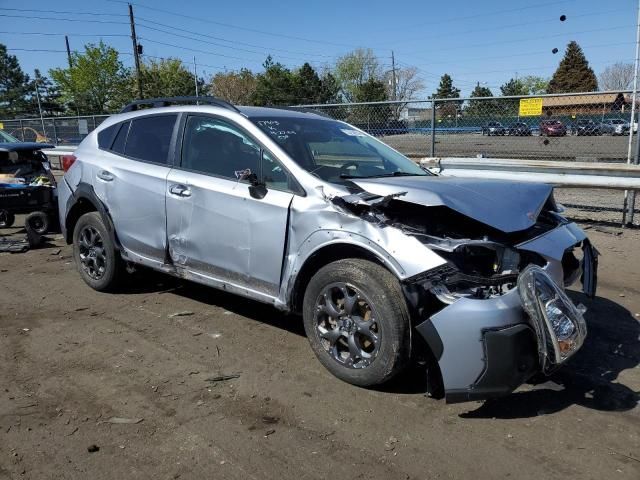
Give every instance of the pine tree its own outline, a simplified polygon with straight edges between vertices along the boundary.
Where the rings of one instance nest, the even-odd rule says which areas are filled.
[[[433,94],[433,98],[439,99],[450,98],[460,98],[460,90],[454,86],[451,76],[445,73],[441,78],[437,91]],[[449,118],[458,115],[458,111],[463,102],[436,102],[436,109],[439,113],[439,117],[445,117]]]
[[[445,73],[441,78],[439,86],[437,90],[433,95],[434,98],[459,98],[460,94],[460,89],[453,87],[453,82],[451,76]]]
[[[25,97],[27,90],[29,78],[22,70],[16,56],[9,55],[5,45],[0,44],[0,118],[5,118],[20,114],[24,114],[27,104]]]
[[[493,100],[469,100],[469,106],[464,110],[467,116],[483,118],[493,115]],[[492,97],[493,95],[492,91],[487,87],[482,86],[478,83],[472,92],[470,97]]]
[[[571,41],[568,45],[565,54],[552,78],[549,83],[548,93],[560,93],[579,92],[596,91],[598,87],[597,77],[591,68],[580,46],[575,41]]]
[[[317,73],[309,63],[304,63],[296,73],[295,76],[295,91],[296,103],[305,104],[321,103],[322,89],[322,82]]]

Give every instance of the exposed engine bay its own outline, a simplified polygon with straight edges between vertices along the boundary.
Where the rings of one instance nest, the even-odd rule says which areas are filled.
[[[567,222],[558,214],[559,208],[550,194],[532,225],[524,230],[513,232],[504,232],[458,212],[445,205],[426,206],[404,201],[404,192],[383,197],[365,192],[360,192],[346,197],[333,197],[333,203],[383,227],[394,227],[406,234],[416,238],[446,260],[447,264],[424,274],[421,278],[413,280],[431,293],[444,304],[449,304],[460,298],[487,299],[503,295],[516,287],[519,273],[530,264],[544,267],[546,261],[540,254],[517,248],[519,244],[540,236]],[[581,275],[581,263],[573,252],[581,244],[576,244],[565,251],[562,259],[565,285],[571,284]]]

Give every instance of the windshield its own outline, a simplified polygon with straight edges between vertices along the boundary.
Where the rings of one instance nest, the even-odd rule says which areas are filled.
[[[2,130],[0,130],[0,143],[16,143],[20,141]]]
[[[325,181],[342,183],[351,178],[365,178],[408,175],[423,176],[428,174],[414,162],[377,140],[345,123],[328,119],[289,117],[252,117],[251,120],[277,143],[303,168]]]

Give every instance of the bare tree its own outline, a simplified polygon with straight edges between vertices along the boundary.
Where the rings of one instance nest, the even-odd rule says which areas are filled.
[[[388,98],[403,102],[408,102],[415,99],[417,93],[425,89],[424,81],[418,76],[418,69],[413,67],[395,69],[395,93],[393,90],[393,71],[387,72],[385,76],[385,82],[388,88]],[[402,103],[393,105],[392,109],[395,118],[399,118],[401,111],[406,107],[406,103]]]
[[[212,79],[210,89],[213,95],[220,98],[228,101],[234,104],[242,105],[251,103],[253,95],[256,89],[257,81],[256,76],[250,70],[242,69],[238,72],[233,71],[224,73],[217,73]]]
[[[632,87],[634,75],[634,65],[631,63],[626,63],[618,62],[608,67],[600,74],[599,83],[601,90],[606,91],[627,90]]]

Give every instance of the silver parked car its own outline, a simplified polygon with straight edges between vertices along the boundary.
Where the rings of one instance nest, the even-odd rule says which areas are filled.
[[[629,122],[623,119],[609,119],[602,122],[600,128],[601,132],[606,134],[615,135],[624,135],[629,133],[630,126]]]
[[[552,372],[580,349],[586,334],[583,307],[574,305],[563,289],[581,277],[586,295],[595,295],[597,254],[582,230],[562,217],[549,185],[434,176],[380,141],[353,126],[304,110],[234,106],[216,99],[200,97],[196,106],[187,98],[138,101],[106,120],[80,144],[74,156],[63,159],[65,174],[59,188],[59,204],[63,233],[72,247],[80,275],[90,287],[102,291],[115,288],[128,266],[141,265],[273,305],[282,310],[301,313],[308,339],[320,362],[338,378],[356,385],[373,386],[390,380],[416,358],[426,360],[431,391],[443,391],[450,403],[508,394],[535,374]]]

